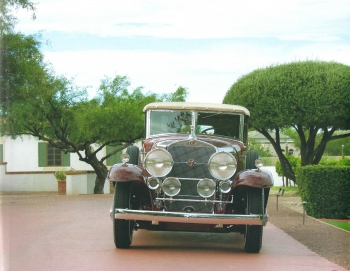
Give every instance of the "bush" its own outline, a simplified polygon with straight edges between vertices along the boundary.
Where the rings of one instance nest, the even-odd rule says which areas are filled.
[[[54,172],[54,174],[55,178],[59,181],[65,181],[66,179],[66,171],[64,170],[60,170],[62,171],[58,171]]]
[[[350,159],[346,158],[342,158],[342,159],[338,161],[338,165],[341,166],[350,166]]]
[[[286,157],[290,164],[292,168],[293,172],[295,172],[297,168],[301,166],[301,161],[300,157],[296,157],[292,155],[287,155]],[[275,168],[276,166],[276,171],[279,177],[280,176],[284,176],[281,165],[280,161],[278,160],[276,163]]]
[[[252,138],[249,138],[248,141],[249,142],[248,145],[249,150],[252,150],[257,151],[260,157],[271,157],[273,156],[270,150],[269,149],[264,147],[261,143],[256,140]]]
[[[296,172],[298,187],[302,200],[307,202],[305,209],[308,215],[318,218],[347,219],[350,215],[350,167],[334,166],[306,166],[304,167],[299,167]]]

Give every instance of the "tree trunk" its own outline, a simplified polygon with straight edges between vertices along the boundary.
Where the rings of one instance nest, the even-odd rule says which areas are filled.
[[[95,171],[96,175],[94,191],[94,194],[102,194],[104,193],[103,190],[106,179],[107,178],[108,170],[106,166],[103,162],[99,161],[96,156],[97,155],[91,155],[85,162],[91,165]]]
[[[107,177],[108,171],[107,167],[102,163],[102,166],[98,167],[98,169],[95,169],[96,175],[95,185],[94,190],[94,194],[102,194],[104,193],[103,190],[105,182]]]
[[[281,164],[283,174],[286,178],[286,182],[289,179],[293,181],[295,183],[296,178],[292,168],[289,162],[285,156],[284,155],[281,148],[280,143],[279,130],[278,128],[274,129],[276,130],[276,140],[274,140],[266,129],[260,129],[254,128],[266,137],[270,142],[274,148]]]

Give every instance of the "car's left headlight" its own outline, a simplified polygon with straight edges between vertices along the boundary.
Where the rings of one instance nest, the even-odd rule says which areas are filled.
[[[173,161],[171,154],[167,151],[163,149],[157,149],[150,151],[146,156],[144,160],[144,166],[148,172],[152,175],[156,177],[163,177],[167,175],[171,170],[174,162]]]
[[[237,167],[237,161],[235,157],[231,154],[226,152],[219,152],[214,154],[213,154],[209,160],[208,165],[209,170],[213,177],[219,180],[226,180],[232,177],[236,171]]]

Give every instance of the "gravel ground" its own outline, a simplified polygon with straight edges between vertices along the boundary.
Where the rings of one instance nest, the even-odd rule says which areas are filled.
[[[349,270],[350,270],[350,232],[341,229],[309,216],[305,215],[304,225],[303,222],[303,209],[300,197],[284,195],[278,197],[278,211],[276,202],[277,198],[274,194],[270,194],[268,205],[269,222],[273,224],[306,246],[311,250],[325,258]]]

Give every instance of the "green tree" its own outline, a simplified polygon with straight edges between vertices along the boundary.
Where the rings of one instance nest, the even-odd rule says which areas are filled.
[[[336,62],[310,61],[303,61],[273,66],[256,70],[242,77],[229,89],[224,98],[223,103],[233,103],[248,107],[251,113],[250,125],[262,134],[270,141],[278,156],[285,176],[295,181],[294,171],[282,151],[280,139],[280,131],[291,126],[297,133],[300,140],[301,166],[317,164],[321,159],[328,142],[337,139],[348,137],[350,133],[334,134],[339,130],[348,130],[350,126],[350,67]],[[270,130],[275,130],[275,139],[269,134]],[[316,138],[321,135],[320,141],[317,145]]]
[[[17,100],[13,102],[8,114],[2,118],[2,126],[8,135],[17,136],[27,134],[48,142],[53,146],[65,152],[75,153],[79,156],[79,160],[91,165],[97,175],[95,184],[94,193],[102,193],[108,170],[104,162],[107,158],[142,138],[144,134],[144,116],[142,110],[147,103],[162,100],[159,96],[151,93],[143,94],[140,87],[130,92],[128,88],[130,84],[126,77],[117,76],[113,79],[106,78],[101,81],[98,96],[89,101],[85,90],[74,87],[71,82],[64,78],[59,78],[47,75],[46,81],[37,86],[37,91],[28,93],[25,99]],[[115,146],[114,149],[101,158],[96,155],[107,146]],[[173,95],[183,100],[185,96]],[[182,93],[187,96],[187,91]]]
[[[350,138],[348,137],[344,137],[346,138],[342,138],[329,141],[325,149],[324,155],[331,156],[342,156],[343,153],[345,157],[346,156],[350,156]],[[292,128],[286,128],[288,129],[283,129],[283,131],[282,132],[293,140],[293,144],[296,148],[296,149],[300,150],[301,142],[300,144],[300,139],[297,132]],[[317,145],[321,142],[323,134],[319,132],[316,136],[315,143]],[[334,135],[340,135],[348,132],[346,131],[339,131],[334,133]]]
[[[346,156],[350,156],[350,139],[348,136],[347,138],[343,138],[335,140],[329,142],[326,147],[325,152],[328,156],[342,156],[342,155]],[[343,131],[339,133],[336,134],[341,134],[346,132]]]
[[[26,0],[2,0],[0,3],[0,83],[0,101],[1,111],[7,110],[7,107],[11,101],[23,91],[29,91],[33,84],[33,80],[40,80],[43,69],[42,62],[43,57],[40,51],[40,44],[34,36],[24,36],[23,34],[14,32],[14,27],[16,23],[16,19],[11,13],[13,10],[26,9],[32,12],[33,19],[35,19],[35,4]]]
[[[260,157],[271,157],[273,156],[269,149],[264,147],[261,143],[256,140],[252,138],[249,138],[248,143],[249,141],[248,146],[249,150],[252,150],[257,151]]]
[[[32,12],[32,17],[34,20],[36,16],[35,13],[36,8],[35,7],[36,4],[31,2],[32,1],[24,0],[1,0],[0,3],[0,30],[1,34],[4,32],[9,32],[13,31],[13,28],[17,21],[16,16],[15,18],[11,12],[15,9],[16,10],[17,10],[21,8]]]
[[[8,33],[3,35],[2,39],[1,56],[2,54],[1,65],[1,74],[0,85],[1,89],[0,102],[2,111],[5,113],[13,101],[23,99],[28,92],[36,91],[36,87],[41,84],[49,70],[49,66],[43,62],[44,58],[40,50],[41,44],[37,37],[32,35],[26,36],[20,33]]]

